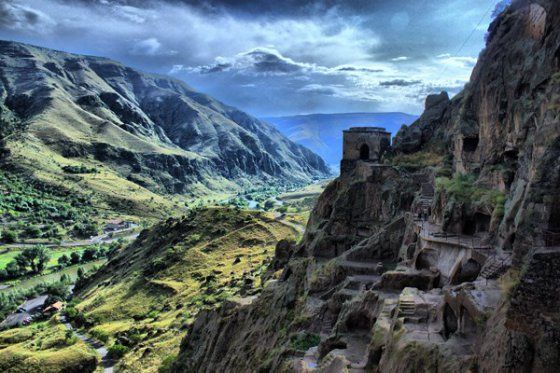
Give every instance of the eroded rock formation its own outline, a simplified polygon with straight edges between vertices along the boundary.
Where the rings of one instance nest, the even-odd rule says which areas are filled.
[[[260,297],[248,305],[229,303],[220,310],[201,315],[185,336],[175,370],[209,372],[221,371],[432,372],[557,372],[560,366],[560,309],[558,288],[560,284],[560,92],[560,2],[548,0],[516,0],[490,27],[488,43],[465,90],[451,101],[446,94],[428,97],[425,114],[415,123],[399,132],[392,151],[398,155],[440,151],[446,164],[439,167],[402,168],[365,161],[357,162],[353,171],[334,181],[324,192],[312,214],[302,243],[296,248],[278,280],[270,282]]]

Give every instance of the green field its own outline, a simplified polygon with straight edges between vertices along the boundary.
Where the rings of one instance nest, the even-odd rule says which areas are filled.
[[[85,249],[84,247],[73,247],[69,248],[49,248],[50,259],[47,265],[47,268],[50,268],[58,264],[58,258],[65,254],[69,257],[72,252],[82,253]],[[21,248],[3,249],[0,254],[0,270],[5,269],[8,263],[14,260],[19,253],[24,250]]]
[[[80,267],[86,272],[87,272],[95,267],[103,265],[106,261],[106,259],[102,259],[100,260],[94,261],[83,264],[79,264],[67,267],[59,271],[43,275],[37,276],[22,280],[16,283],[11,287],[3,289],[0,289],[0,293],[3,293],[13,291],[14,289],[21,290],[26,290],[31,288],[43,282],[47,283],[59,280],[62,275],[65,274],[73,281],[77,278],[77,272]]]

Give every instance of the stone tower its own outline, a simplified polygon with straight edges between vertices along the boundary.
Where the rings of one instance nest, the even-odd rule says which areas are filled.
[[[359,162],[363,162],[372,164],[376,164],[380,161],[381,156],[390,146],[391,138],[391,134],[383,128],[377,127],[354,127],[343,132],[343,158],[341,162],[341,175],[354,169]]]

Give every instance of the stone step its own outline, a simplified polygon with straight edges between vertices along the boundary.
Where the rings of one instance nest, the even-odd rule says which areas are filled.
[[[345,288],[349,289],[360,290],[364,288],[369,288],[378,281],[380,277],[376,275],[355,275],[351,276],[348,276],[346,280],[346,284]]]
[[[499,277],[506,272],[509,267],[508,263],[491,258],[490,258],[483,268],[480,274],[482,278],[490,279],[494,279]]]
[[[356,262],[354,261],[342,260],[339,265],[345,269],[349,275],[379,275],[378,262]]]
[[[343,298],[347,300],[349,300],[360,294],[361,292],[360,290],[350,289],[343,289],[339,291],[338,290],[338,294],[342,295]]]
[[[398,304],[398,308],[399,316],[410,316],[415,314],[416,310],[416,305],[414,301],[414,300],[405,299],[401,299]]]

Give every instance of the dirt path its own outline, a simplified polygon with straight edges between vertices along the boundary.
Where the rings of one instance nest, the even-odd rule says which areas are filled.
[[[305,232],[305,226],[302,224],[292,222],[285,220],[286,216],[287,215],[278,212],[274,212],[275,220],[282,224],[291,228],[292,228],[298,232],[303,235]]]
[[[79,332],[67,321],[65,316],[61,316],[61,321],[65,327],[73,332],[76,337],[83,341],[96,351],[100,355],[101,359],[101,364],[104,369],[104,373],[112,373],[116,361],[112,360],[108,358],[108,351],[102,343],[98,341],[94,340]]]

